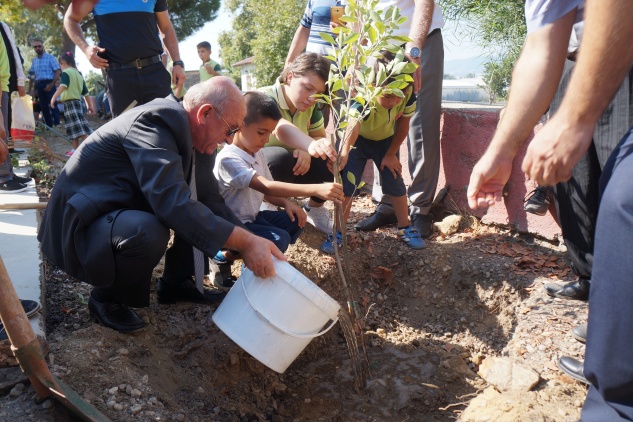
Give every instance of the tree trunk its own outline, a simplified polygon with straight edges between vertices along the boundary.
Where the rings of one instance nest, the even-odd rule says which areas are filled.
[[[74,56],[75,54],[76,47],[75,45],[66,32],[67,31],[63,31],[62,34],[62,46],[61,53],[63,54],[66,52],[71,52]]]

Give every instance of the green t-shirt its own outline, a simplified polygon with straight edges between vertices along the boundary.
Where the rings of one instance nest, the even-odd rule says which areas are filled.
[[[275,84],[271,86],[263,87],[257,90],[267,94],[274,98],[278,105],[283,118],[289,121],[304,133],[308,135],[324,127],[324,121],[321,111],[316,109],[316,104],[305,111],[301,112],[297,111],[292,116],[282,90],[282,84],[278,79]],[[269,143],[265,146],[280,146],[285,148],[289,151],[293,149],[284,144],[271,134]]]
[[[65,91],[60,94],[60,101],[77,100],[81,99],[82,95],[87,95],[88,91],[83,78],[79,71],[75,68],[69,67],[62,72],[60,85],[66,87]]]
[[[212,78],[212,77],[216,75],[210,74],[208,73],[204,65],[208,62],[214,71],[219,73],[221,71],[221,67],[218,63],[211,59],[207,62],[202,64],[199,69],[200,77],[200,82],[202,82]]]
[[[10,67],[10,64],[8,56],[9,52],[6,50],[4,42],[0,42],[0,88],[2,92],[9,92]]]
[[[360,130],[360,136],[369,140],[380,141],[388,138],[394,135],[395,131],[395,122],[401,117],[411,117],[415,111],[416,107],[416,96],[413,92],[413,88],[410,88],[402,101],[396,106],[391,109],[386,109],[376,102],[370,112],[361,123]],[[356,103],[353,107],[359,107]]]

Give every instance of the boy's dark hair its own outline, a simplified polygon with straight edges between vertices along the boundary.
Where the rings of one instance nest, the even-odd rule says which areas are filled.
[[[210,50],[211,50],[211,44],[209,42],[205,41],[204,41],[197,44],[197,48],[204,48]]]
[[[315,74],[325,82],[328,80],[331,61],[316,53],[306,53],[301,54],[289,65],[282,71],[280,78],[282,83],[286,84],[288,75],[291,71],[296,76],[305,76],[311,74]]]
[[[251,91],[244,94],[247,112],[244,120],[244,124],[247,125],[258,122],[266,118],[278,121],[282,118],[282,116],[276,101],[269,95],[262,92],[255,91]]]
[[[70,52],[66,52],[59,56],[59,61],[63,61],[68,65],[74,68],[76,68],[76,61],[74,55]]]
[[[395,60],[395,54],[387,50],[380,50],[381,58],[377,58],[374,64],[374,70],[377,74],[379,70],[379,64],[382,63],[385,67],[391,62]],[[386,79],[381,86],[385,86],[394,81],[396,76],[393,76]],[[406,55],[404,57],[403,62],[410,62]]]

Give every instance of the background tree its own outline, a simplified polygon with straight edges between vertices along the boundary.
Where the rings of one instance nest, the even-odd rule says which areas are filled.
[[[518,58],[526,36],[526,32],[524,8],[524,0],[509,0],[501,1],[479,0],[438,0],[442,7],[445,19],[457,22],[459,35],[473,39],[476,43],[490,51],[483,78],[486,85],[490,82],[493,86],[486,86],[487,91],[493,93],[496,97],[506,99],[508,93],[507,88],[510,82],[512,69]]]
[[[254,73],[258,86],[272,85],[282,70],[292,38],[305,9],[306,0],[228,0],[225,5],[229,11],[236,14],[232,24],[232,29],[221,34],[218,41],[221,51],[222,62],[227,66],[249,57],[253,55],[256,68]],[[237,82],[239,78],[239,70],[232,70],[231,75]]]
[[[87,75],[84,75],[86,85],[88,89],[90,96],[95,96],[101,91],[105,88],[105,83],[104,78],[101,72],[102,71],[90,70]]]

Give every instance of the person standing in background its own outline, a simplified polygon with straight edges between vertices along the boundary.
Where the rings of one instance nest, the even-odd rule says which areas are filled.
[[[30,91],[36,91],[38,96],[42,114],[46,125],[50,127],[56,126],[60,124],[59,109],[50,107],[51,98],[55,90],[56,83],[59,79],[61,74],[61,69],[59,64],[53,56],[45,52],[44,46],[42,40],[38,39],[33,39],[32,45],[37,55],[33,60],[31,69],[35,77],[35,89],[31,86]]]
[[[207,41],[203,41],[197,45],[197,49],[198,55],[202,62],[199,69],[200,77],[200,82],[205,81],[215,76],[219,76],[221,71],[221,66],[210,57],[212,52],[211,44]]]

